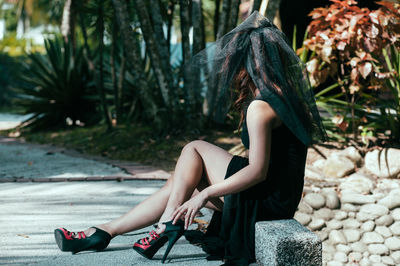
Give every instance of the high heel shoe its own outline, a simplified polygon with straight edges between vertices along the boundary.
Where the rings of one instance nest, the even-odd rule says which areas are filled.
[[[59,228],[54,230],[54,234],[56,242],[61,251],[70,251],[74,254],[86,250],[94,250],[98,251],[103,249],[107,247],[111,239],[111,235],[108,233],[96,227],[92,227],[97,231],[90,236],[86,236],[83,231],[77,232],[71,232],[63,228]]]
[[[178,220],[174,226],[171,221],[163,223],[167,226],[166,227],[164,232],[158,235],[154,230],[150,232],[150,236],[141,239],[134,243],[133,248],[136,251],[141,255],[149,259],[151,259],[158,250],[168,241],[168,246],[166,250],[162,259],[162,263],[164,263],[169,253],[173,246],[179,238],[183,235],[184,231],[184,223],[182,220]]]

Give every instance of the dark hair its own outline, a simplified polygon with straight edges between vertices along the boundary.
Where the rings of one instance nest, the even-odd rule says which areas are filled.
[[[233,80],[233,84],[232,91],[234,99],[235,99],[234,104],[235,109],[240,112],[240,121],[238,127],[239,129],[244,122],[246,105],[248,104],[249,100],[255,97],[257,88],[244,66],[242,66],[238,71]]]

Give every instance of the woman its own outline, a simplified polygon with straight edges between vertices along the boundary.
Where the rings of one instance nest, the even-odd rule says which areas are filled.
[[[168,241],[168,247],[162,260],[163,262],[177,239],[184,234],[191,243],[200,244],[209,255],[208,259],[225,259],[228,264],[245,265],[255,261],[254,248],[254,226],[257,221],[264,220],[292,218],[301,197],[307,148],[314,139],[324,140],[325,134],[303,66],[281,32],[270,22],[255,11],[239,26],[218,40],[214,44],[193,57],[185,69],[191,73],[201,73],[202,79],[207,86],[216,88],[219,96],[214,104],[210,102],[210,108],[214,107],[213,117],[218,121],[223,120],[233,97],[235,106],[241,111],[242,141],[248,152],[248,157],[233,156],[221,148],[203,141],[193,141],[185,146],[178,160],[174,174],[161,189],[119,218],[111,222],[93,227],[81,232],[74,233],[61,228],[55,230],[55,237],[60,250],[76,252],[89,249],[101,250],[107,246],[112,237],[145,227],[158,222],[157,229],[135,243],[133,248],[143,256],[150,258]],[[206,234],[196,231],[186,231],[198,211],[204,206],[215,210]],[[200,92],[201,86],[194,84]]]

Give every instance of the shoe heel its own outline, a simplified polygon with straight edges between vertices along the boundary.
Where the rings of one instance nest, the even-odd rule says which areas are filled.
[[[168,239],[168,245],[166,250],[164,254],[162,259],[162,263],[164,263],[167,258],[168,255],[174,245],[179,238],[180,238],[181,234],[179,233],[180,232],[175,231],[171,232],[171,235],[169,235],[167,233]]]

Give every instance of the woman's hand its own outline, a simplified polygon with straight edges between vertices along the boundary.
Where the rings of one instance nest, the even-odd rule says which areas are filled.
[[[189,200],[187,201],[177,209],[176,209],[172,215],[173,224],[175,224],[177,220],[184,216],[185,220],[185,230],[192,224],[195,216],[198,211],[203,207],[204,207],[207,201],[207,196],[202,192],[201,192]]]

